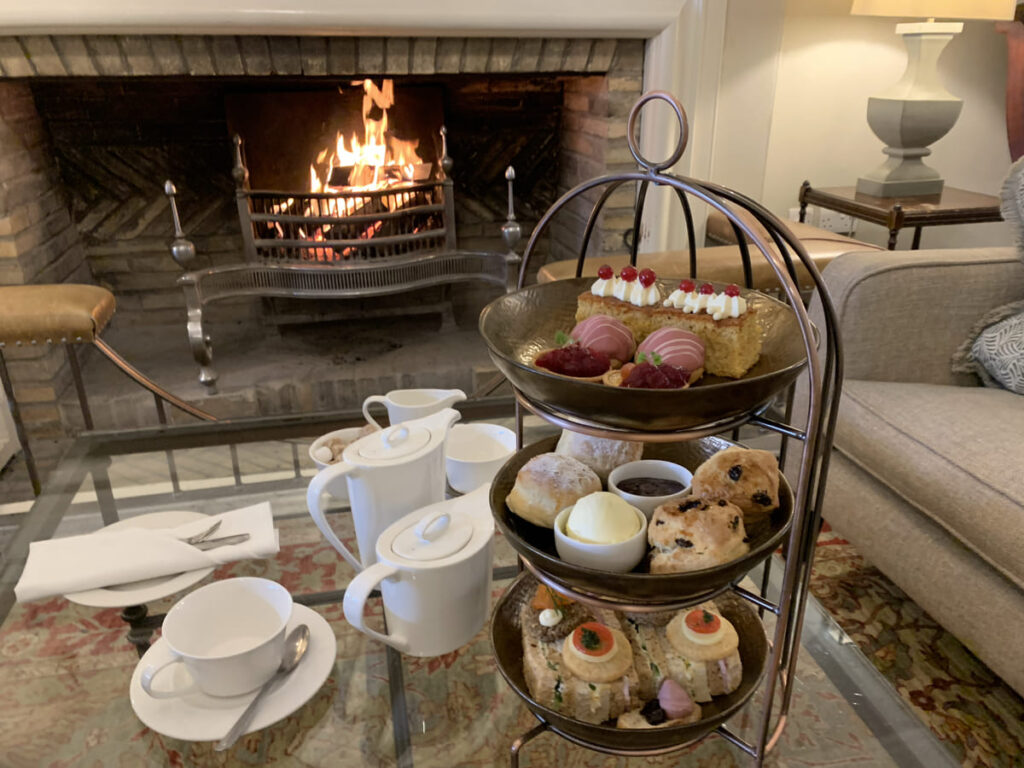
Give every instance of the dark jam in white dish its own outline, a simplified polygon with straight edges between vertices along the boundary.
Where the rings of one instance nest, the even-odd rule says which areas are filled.
[[[681,482],[672,479],[645,477],[634,477],[619,481],[615,484],[623,492],[638,496],[652,497],[672,495],[681,492],[685,487]]]

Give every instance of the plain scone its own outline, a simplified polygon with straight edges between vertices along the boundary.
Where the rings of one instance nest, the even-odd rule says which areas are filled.
[[[574,458],[590,467],[597,475],[602,483],[607,482],[608,474],[620,465],[641,459],[644,443],[594,437],[567,430],[563,430],[555,449],[556,453]]]
[[[531,458],[518,472],[514,486],[506,499],[506,504],[513,513],[533,524],[552,529],[556,517],[561,510],[574,504],[582,497],[601,490],[601,480],[589,467],[574,458],[554,453],[545,453]]]

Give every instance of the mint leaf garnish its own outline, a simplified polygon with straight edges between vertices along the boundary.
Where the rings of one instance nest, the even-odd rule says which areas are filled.
[[[656,352],[652,352],[651,355],[652,361],[656,366],[660,366],[663,361],[662,357]]]
[[[555,344],[559,347],[564,347],[573,342],[573,339],[566,333],[562,331],[558,331],[555,335]]]

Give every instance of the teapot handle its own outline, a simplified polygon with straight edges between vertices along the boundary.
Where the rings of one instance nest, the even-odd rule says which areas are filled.
[[[370,404],[380,403],[386,406],[390,400],[386,396],[378,395],[372,395],[363,400],[362,412],[366,420],[377,429],[382,429],[381,425],[371,416],[369,409]]]
[[[399,569],[385,562],[377,562],[357,574],[346,588],[343,603],[343,609],[346,620],[355,628],[373,639],[390,646],[403,653],[408,653],[410,646],[409,640],[401,635],[380,633],[366,626],[364,622],[364,610],[366,601],[373,589],[385,579],[400,573]]]
[[[357,572],[362,571],[362,564],[341,541],[331,528],[326,519],[322,504],[323,493],[328,483],[335,479],[352,471],[355,467],[342,461],[328,466],[319,472],[310,482],[307,492],[307,504],[308,510],[313,520],[325,538]]]

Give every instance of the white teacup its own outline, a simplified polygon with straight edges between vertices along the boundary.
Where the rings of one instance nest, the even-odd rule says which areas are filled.
[[[516,445],[515,432],[497,424],[479,423],[455,424],[450,431],[446,445],[446,472],[449,485],[459,493],[468,493],[485,484],[491,482],[498,471],[515,451]]]
[[[143,689],[153,698],[171,698],[199,690],[208,695],[224,697],[240,695],[254,690],[268,681],[278,669],[283,655],[286,626],[292,614],[293,602],[290,593],[278,583],[263,578],[241,577],[212,583],[186,596],[172,607],[163,621],[162,634],[175,658],[158,666],[149,666],[142,673],[140,682]],[[167,675],[172,680],[155,686],[154,681],[163,670],[177,663],[184,664],[192,682],[181,687],[174,687],[177,678]]]
[[[370,414],[370,404],[379,403],[386,407],[390,424],[393,425],[431,415],[467,398],[466,394],[461,389],[400,389],[391,391],[384,395],[373,395],[365,399],[362,408],[363,413],[368,422],[378,428],[382,427]]]

